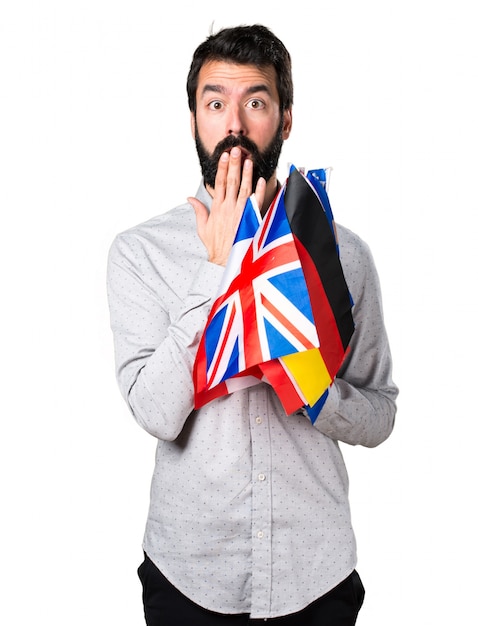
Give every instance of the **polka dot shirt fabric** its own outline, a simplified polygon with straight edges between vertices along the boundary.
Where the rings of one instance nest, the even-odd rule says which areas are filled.
[[[373,447],[385,440],[393,429],[398,389],[392,381],[392,364],[382,313],[379,281],[369,249],[354,233],[338,225],[338,237],[344,273],[354,301],[355,330],[349,354],[314,426],[302,412],[286,416],[271,386],[262,383],[214,401],[197,411],[193,407],[192,368],[197,347],[224,269],[208,262],[203,244],[197,236],[194,210],[187,203],[118,235],[111,246],[108,262],[108,294],[119,388],[137,422],[158,441],[143,548],[169,581],[197,604],[220,613],[250,613],[252,618],[271,618],[299,611],[342,581],[356,566],[356,546],[348,502],[348,477],[338,442]],[[202,184],[196,196],[209,207],[210,198]]]

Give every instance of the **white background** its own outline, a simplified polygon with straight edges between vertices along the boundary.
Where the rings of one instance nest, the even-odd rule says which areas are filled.
[[[279,172],[283,178],[288,161],[309,167],[333,166],[329,193],[336,220],[352,228],[370,244],[381,276],[385,314],[394,356],[396,381],[401,390],[396,428],[390,439],[376,450],[342,447],[349,466],[353,515],[359,548],[359,568],[368,592],[358,624],[369,626],[471,624],[476,617],[476,421],[476,245],[477,87],[478,52],[472,2],[364,0],[299,2],[270,5],[260,2],[117,0],[6,0],[0,10],[1,369],[2,393],[1,440],[0,623],[10,626],[39,623],[55,626],[143,625],[140,589],[135,570],[139,563],[155,443],[131,418],[116,386],[105,287],[106,256],[112,239],[118,232],[182,202],[198,188],[199,169],[189,127],[185,82],[192,52],[213,27],[259,22],[270,26],[292,53],[296,89],[293,135],[285,145]]]

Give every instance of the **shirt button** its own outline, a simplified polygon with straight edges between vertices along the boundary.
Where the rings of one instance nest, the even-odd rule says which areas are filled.
[[[256,417],[256,424],[260,425],[262,422],[262,418],[260,417]]]
[[[258,480],[260,481],[264,481],[266,477],[265,474],[261,473],[258,476]]]
[[[261,539],[264,537],[264,533],[263,531],[259,531],[257,534],[257,536],[260,540]]]

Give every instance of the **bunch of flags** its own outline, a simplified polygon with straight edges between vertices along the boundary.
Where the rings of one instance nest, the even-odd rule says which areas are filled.
[[[354,328],[351,297],[343,274],[332,212],[326,190],[326,170],[312,170],[304,174],[292,165],[288,177],[262,220],[254,195],[248,199],[218,293],[209,315],[194,363],[195,409],[215,399],[261,382],[267,382],[273,387],[288,415],[303,407],[314,424],[327,397],[329,389],[345,357]]]

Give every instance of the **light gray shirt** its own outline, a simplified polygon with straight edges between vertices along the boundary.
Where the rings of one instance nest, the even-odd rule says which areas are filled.
[[[206,251],[197,234],[194,210],[187,203],[118,235],[111,246],[108,264],[108,293],[119,387],[137,422],[158,440],[150,503],[143,546],[147,554],[173,585],[197,604],[220,613],[250,613],[253,618],[275,617],[299,611],[342,581],[356,566],[356,546],[349,510],[347,474],[338,442],[373,447],[384,441],[393,429],[398,389],[393,383],[390,351],[383,320],[379,282],[370,251],[361,239],[338,224],[337,228],[342,265],[354,303],[353,315],[356,326],[347,358],[314,426],[301,411],[287,416],[272,388],[265,382],[211,402],[197,411],[193,410],[194,394],[192,371],[197,347],[225,268],[209,263]],[[196,196],[209,207],[212,200],[202,184]]]

